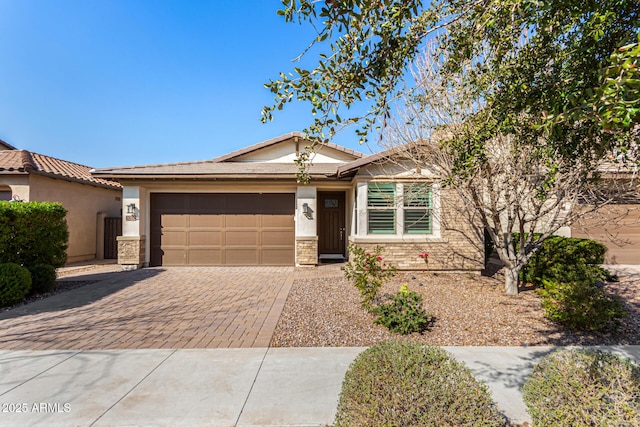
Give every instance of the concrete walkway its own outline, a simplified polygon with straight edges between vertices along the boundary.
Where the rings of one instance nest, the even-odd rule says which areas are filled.
[[[41,351],[0,351],[0,423],[3,427],[18,426],[277,426],[323,426],[333,423],[342,380],[349,365],[363,348],[252,348],[248,349],[173,350]],[[487,382],[501,411],[513,422],[529,421],[519,389],[535,363],[555,348],[549,347],[444,347],[455,356],[467,364],[478,378]],[[601,348],[640,361],[640,346]]]

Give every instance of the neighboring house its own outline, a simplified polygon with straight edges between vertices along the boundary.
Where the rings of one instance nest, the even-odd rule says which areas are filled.
[[[4,141],[0,139],[0,151],[7,150],[14,150],[17,149]]]
[[[372,250],[377,245],[382,246],[384,259],[403,269],[426,269],[420,253],[429,253],[429,270],[480,271],[483,267],[483,239],[479,222],[466,216],[455,191],[438,187],[437,180],[429,171],[405,164],[391,152],[367,156],[334,144],[321,145],[310,167],[311,183],[303,184],[297,182],[298,165],[293,162],[308,143],[300,133],[291,133],[211,160],[192,162],[96,169],[91,172],[95,179],[114,179],[123,185],[123,235],[119,238],[118,259],[124,270],[147,266],[206,265],[315,265],[324,260],[345,259],[349,241]]]
[[[67,252],[68,262],[72,262],[102,258],[104,249],[104,217],[120,217],[122,187],[116,182],[91,176],[89,167],[24,150],[18,150],[0,140],[0,200],[29,201],[43,201],[60,202],[67,210],[67,221],[69,232],[69,240]]]
[[[601,242],[608,248],[605,258],[605,263],[618,264],[640,264],[640,185],[637,174],[637,168],[631,168],[613,163],[606,163],[599,169],[604,187],[608,189],[603,198],[609,199],[607,204],[596,211],[585,216],[571,226],[571,236],[576,237],[593,239]]]

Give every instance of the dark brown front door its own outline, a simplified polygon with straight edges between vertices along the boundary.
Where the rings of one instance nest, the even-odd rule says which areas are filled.
[[[345,246],[345,192],[318,192],[318,243],[319,255],[340,256],[344,256]]]

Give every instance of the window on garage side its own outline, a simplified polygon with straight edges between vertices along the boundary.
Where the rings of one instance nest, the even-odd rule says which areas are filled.
[[[389,183],[369,183],[367,191],[368,232],[370,234],[396,234],[396,188],[395,184]]]
[[[432,190],[430,186],[426,184],[403,184],[403,212],[404,234],[432,234],[432,211],[433,203]]]
[[[4,185],[0,185],[0,201],[8,201],[12,200],[12,191],[10,187]]]

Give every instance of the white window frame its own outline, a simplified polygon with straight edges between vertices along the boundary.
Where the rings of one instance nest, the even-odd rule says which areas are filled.
[[[441,237],[440,220],[440,186],[437,182],[427,181],[391,181],[378,180],[374,181],[361,181],[356,183],[356,201],[354,205],[355,212],[354,217],[357,224],[354,228],[356,230],[354,237],[361,239],[381,241],[386,240],[398,240],[407,241],[412,240],[437,239]],[[395,233],[369,233],[369,208],[368,192],[369,184],[395,184],[396,188],[395,213]],[[404,213],[405,209],[403,199],[405,185],[414,185],[416,184],[424,184],[431,187],[431,207],[430,211],[431,219],[431,233],[404,233]]]

